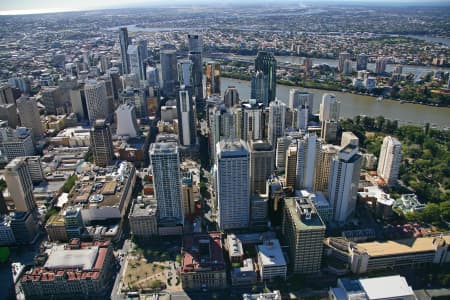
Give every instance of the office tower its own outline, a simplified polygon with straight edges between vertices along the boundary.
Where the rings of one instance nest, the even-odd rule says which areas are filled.
[[[297,153],[298,155],[297,143],[291,143],[288,148],[286,152],[285,169],[285,186],[289,188],[294,189],[296,184],[297,162]]]
[[[150,147],[149,154],[151,167],[153,171],[153,178],[156,198],[158,203],[157,213],[158,217],[158,221],[165,222],[165,221],[183,225],[184,218],[183,213],[181,193],[181,178],[179,166],[180,162],[179,152],[176,143],[153,143]]]
[[[282,102],[277,99],[269,104],[269,111],[268,134],[268,140],[271,145],[275,148],[277,145],[277,139],[283,135],[286,127],[285,121],[286,117],[286,105]]]
[[[234,86],[228,86],[224,93],[224,103],[226,107],[230,108],[238,104],[239,104],[240,100],[238,91],[236,87]]]
[[[119,106],[116,111],[116,116],[117,126],[116,135],[121,136],[125,136],[133,138],[139,134],[139,127],[137,123],[136,118],[135,108],[133,104],[127,103]]]
[[[232,110],[228,108],[223,105],[219,105],[214,112],[211,121],[212,121],[210,126],[211,130],[210,143],[210,155],[213,161],[216,156],[216,144],[220,141],[224,139],[233,139],[239,136],[237,133],[237,126],[239,126],[236,121],[239,121],[237,114]]]
[[[24,212],[16,211],[11,215],[11,221],[10,225],[13,232],[15,238],[16,244],[20,244],[22,245],[29,244],[34,242],[38,236],[39,229],[39,225],[35,216],[31,211]]]
[[[30,174],[33,184],[35,183],[39,183],[45,180],[44,172],[41,163],[41,157],[39,156],[23,156],[25,157],[21,157],[27,165],[29,174]]]
[[[343,132],[342,134],[341,143],[341,147],[345,147],[346,145],[351,144],[355,146],[359,146],[359,138],[352,132]]]
[[[143,54],[141,53],[142,49],[140,49],[138,45],[129,45],[127,50],[127,54],[129,58],[130,66],[130,73],[135,73],[140,81],[145,80],[146,77],[144,63],[143,58]]]
[[[72,111],[74,113],[77,115],[78,120],[83,120],[87,119],[87,108],[85,95],[84,90],[82,87],[77,87],[71,90],[70,90],[69,94]]]
[[[337,123],[339,119],[340,107],[340,103],[334,94],[324,94],[322,99],[322,103],[320,105],[320,113],[319,118],[322,124],[321,137],[323,139],[328,143],[336,141],[337,135]]]
[[[186,146],[190,146],[196,144],[195,123],[195,117],[193,107],[192,99],[189,94],[189,91],[183,89],[179,91],[179,96],[177,100],[178,127],[179,137],[179,141],[181,145]]]
[[[64,109],[63,108],[61,112],[62,102],[62,96],[60,88],[58,86],[55,86],[51,87],[44,87],[42,91],[41,92],[42,97],[41,99],[42,103],[45,107],[46,114],[53,115],[57,115],[59,110],[60,113],[64,113]]]
[[[245,141],[264,139],[265,124],[264,119],[264,105],[255,101],[254,99],[250,99],[250,102],[241,102],[241,119],[242,117],[241,126],[241,138]]]
[[[98,79],[104,82],[106,91],[106,99],[108,110],[108,116],[112,116],[116,107],[115,106],[114,99],[114,88],[112,78],[110,75],[106,74],[105,75],[98,77]]]
[[[192,71],[193,65],[191,61],[189,60],[183,60],[178,62],[178,80],[180,84],[180,86],[185,86],[186,89],[190,91],[193,86],[193,82]]]
[[[35,210],[36,206],[33,194],[33,185],[32,180],[29,169],[24,157],[17,157],[8,163],[8,164],[5,168],[4,176],[8,187],[8,190],[12,199],[14,202],[16,212],[31,212]]]
[[[114,152],[112,142],[112,138],[110,128],[105,119],[97,119],[94,125],[90,131],[90,140],[91,146],[93,151],[95,164],[101,167],[105,167],[109,165],[113,162],[114,158]]]
[[[121,27],[119,33],[120,51],[122,63],[122,73],[125,74],[129,74],[130,72],[130,59],[127,53],[129,42],[128,32],[126,27]]]
[[[362,53],[358,55],[357,54],[356,63],[356,70],[358,71],[362,70],[366,70],[367,68],[368,60],[368,56],[366,54]]]
[[[385,73],[386,70],[387,60],[385,57],[379,57],[376,59],[375,68],[375,73],[377,74],[381,74]]]
[[[356,206],[357,195],[361,168],[362,156],[358,152],[358,147],[350,144],[341,149],[333,159],[331,165],[328,187],[328,192],[330,204],[333,208],[333,221],[343,224],[354,211]]]
[[[289,103],[288,105],[290,109],[300,108],[304,106],[308,108],[309,110],[309,114],[312,115],[314,99],[314,94],[312,93],[296,89],[290,89],[289,94]]]
[[[145,64],[145,61],[148,57],[149,56],[148,51],[148,46],[147,48],[148,41],[144,39],[140,39],[135,43],[138,45],[138,49],[140,58],[140,62],[141,61]],[[146,66],[144,65],[144,71]]]
[[[206,81],[206,96],[207,98],[212,96],[213,95],[219,95],[221,94],[220,87],[220,64],[216,62],[207,62],[206,67],[206,75],[205,73]]]
[[[195,201],[194,194],[193,175],[191,172],[187,172],[183,177],[182,175],[181,186],[182,201],[183,207],[183,212],[184,216],[190,216],[194,215],[195,211]]]
[[[329,144],[324,144],[326,145],[322,145],[321,153],[319,161],[316,170],[316,177],[314,181],[314,186],[313,191],[320,191],[324,193],[324,194],[328,196],[328,187],[329,177],[331,165],[333,159],[341,148],[337,146]]]
[[[277,137],[276,152],[276,158],[275,160],[276,168],[279,172],[283,172],[285,170],[286,162],[286,153],[292,141],[292,137],[283,136],[278,138]]]
[[[286,198],[283,214],[282,233],[288,246],[290,257],[290,263],[293,273],[297,273],[306,274],[319,272],[321,268],[321,263],[323,247],[323,243],[326,227],[324,223],[310,199],[306,198],[299,198]]]
[[[398,178],[402,157],[402,150],[401,143],[396,139],[390,136],[384,138],[380,153],[378,165],[377,170],[378,175],[382,178],[388,186],[393,186]]]
[[[216,146],[216,151],[217,155],[216,160],[217,164],[216,185],[216,194],[218,206],[218,225],[221,230],[249,227],[249,211],[250,207],[249,198],[250,194],[249,169],[249,155],[248,146],[245,141],[236,139],[227,139],[219,142]]]
[[[7,84],[4,84],[0,86],[0,104],[14,104],[15,102],[14,96],[13,93],[11,86]]]
[[[307,72],[311,71],[313,64],[313,62],[312,58],[305,58],[303,64],[305,68],[305,69]]]
[[[79,207],[67,207],[67,208],[64,212],[64,222],[66,233],[68,240],[75,238],[81,238],[81,236],[84,226],[82,218],[81,208]]]
[[[23,96],[16,100],[17,106],[22,127],[23,126],[31,129],[34,137],[42,136],[44,132],[40,120],[39,109],[38,111],[37,103],[35,98],[27,97],[28,96]]]
[[[346,60],[350,60],[351,56],[350,57],[350,53],[346,52],[342,52],[339,54],[339,58],[338,67],[339,72],[343,73],[344,69],[345,63]]]
[[[352,63],[350,59],[346,59],[344,62],[343,71],[342,69],[342,74],[347,75],[351,75],[352,71]]]
[[[85,93],[88,116],[90,124],[95,124],[96,119],[108,119],[108,113],[109,109],[108,105],[107,98],[106,86],[104,81],[89,80],[84,87],[84,93]]]
[[[189,53],[188,57],[193,63],[192,69],[193,87],[193,96],[195,97],[196,107],[196,111],[203,111],[204,102],[203,95],[203,65],[202,58],[203,44],[201,35],[193,34],[188,34],[188,39]]]
[[[19,121],[17,112],[17,108],[15,104],[11,103],[12,104],[0,104],[0,120],[3,120],[8,122],[8,126],[12,128],[16,128],[19,124]]]
[[[9,161],[17,157],[26,156],[31,156],[35,154],[35,150],[31,130],[28,128],[22,127],[18,127],[14,130],[10,128],[0,128],[0,142],[1,156],[5,157],[7,161]]]
[[[263,51],[259,51],[255,60],[255,71],[262,71],[266,77],[268,93],[268,102],[275,100],[276,96],[276,77],[277,63],[275,58],[273,54],[269,52]]]
[[[260,140],[256,141],[252,141],[249,143],[250,151],[250,195],[261,194],[266,194],[266,186],[267,180],[274,171],[274,151],[272,145],[265,141]]]
[[[267,76],[261,71],[257,71],[252,75],[251,82],[251,99],[256,99],[257,102],[260,102],[267,106],[269,101],[268,100],[268,87]]]
[[[177,71],[177,61],[176,50],[172,49],[169,49],[161,49],[160,53],[160,57],[162,78],[163,91],[164,95],[169,96],[176,95],[178,82],[177,79],[178,76]]]
[[[159,71],[157,68],[153,67],[147,67],[146,74],[147,81],[150,87],[157,88],[159,88],[160,84],[159,77]]]
[[[318,139],[316,135],[312,134],[307,134],[302,138],[298,140],[297,147],[297,161],[296,182],[295,186],[297,190],[305,189],[312,192],[315,176],[317,171],[317,166],[319,162],[321,153],[321,147],[322,143],[320,139]]]

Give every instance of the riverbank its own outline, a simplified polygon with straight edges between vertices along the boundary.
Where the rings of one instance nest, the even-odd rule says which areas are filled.
[[[346,86],[334,86],[330,83],[295,82],[287,80],[277,80],[277,84],[298,88],[314,89],[339,92],[360,95],[374,98],[378,100],[380,96],[387,100],[397,101],[401,104],[407,103],[419,105],[430,106],[435,107],[450,108],[450,106],[442,105],[437,103],[427,102],[417,102],[410,100],[397,98],[387,97],[383,95],[375,93],[365,93],[355,90],[351,90]],[[225,72],[221,73],[221,77],[233,79],[246,81],[250,82],[252,76],[245,74],[236,74]]]

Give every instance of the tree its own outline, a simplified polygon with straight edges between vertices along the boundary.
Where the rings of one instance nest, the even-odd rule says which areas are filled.
[[[430,223],[435,222],[439,222],[440,220],[440,208],[438,204],[434,203],[428,203],[425,207],[421,212],[422,217],[423,221]]]
[[[446,200],[448,201],[441,202],[439,206],[440,208],[440,212],[443,219],[448,222],[450,221],[450,200]]]

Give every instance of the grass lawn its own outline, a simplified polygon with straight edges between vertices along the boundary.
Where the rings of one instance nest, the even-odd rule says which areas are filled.
[[[129,287],[133,289],[146,288],[150,288],[152,281],[159,280],[165,282],[165,277],[164,270],[167,266],[167,263],[157,262],[148,262],[143,258],[140,259],[136,258],[129,258],[128,263],[124,278],[123,277],[125,287]]]

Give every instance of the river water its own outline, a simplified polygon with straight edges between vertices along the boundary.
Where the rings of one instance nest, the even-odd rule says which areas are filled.
[[[319,107],[323,94],[328,93],[334,93],[341,103],[341,107],[340,111],[341,117],[348,118],[352,118],[357,115],[365,115],[373,117],[379,116],[383,116],[387,119],[394,120],[398,120],[400,124],[416,124],[423,125],[428,122],[433,125],[439,128],[450,128],[450,108],[429,106],[407,103],[400,104],[400,101],[389,100],[377,101],[375,97],[366,96],[348,93],[311,89],[302,89],[314,93],[314,113],[319,112]],[[250,82],[241,80],[226,78],[221,78],[221,90],[223,93],[228,86],[236,86],[239,92],[240,97],[246,99],[250,98]],[[277,98],[288,104],[289,90],[295,87],[277,84]]]

